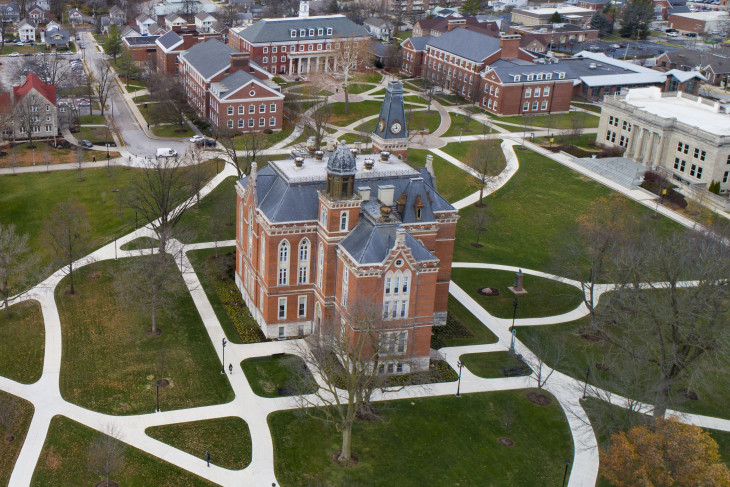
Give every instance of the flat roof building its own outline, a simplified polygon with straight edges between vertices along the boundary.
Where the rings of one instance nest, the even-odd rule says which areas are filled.
[[[511,24],[533,25],[544,24],[548,23],[553,15],[557,12],[561,17],[561,22],[579,25],[583,25],[590,21],[595,13],[595,10],[585,8],[568,6],[558,6],[554,7],[542,7],[514,9],[512,12]]]

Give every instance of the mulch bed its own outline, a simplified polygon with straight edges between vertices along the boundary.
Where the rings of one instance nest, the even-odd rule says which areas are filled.
[[[334,451],[330,457],[330,460],[337,465],[341,467],[351,467],[356,465],[359,461],[359,457],[355,453],[351,453],[351,459],[347,461],[341,462],[338,458],[342,450]]]
[[[499,289],[487,287],[485,288],[481,288],[477,290],[478,294],[486,296],[498,296],[501,294],[499,290]]]
[[[504,437],[500,437],[499,439],[498,437],[498,443],[502,446],[508,447],[512,447],[514,445],[514,441],[508,438]]]
[[[99,272],[92,272],[87,276],[89,280],[96,280],[100,278],[101,277],[101,273]]]
[[[158,327],[155,332],[151,328],[147,330],[146,331],[146,335],[149,337],[159,337],[162,333],[162,329]]]
[[[583,327],[578,330],[578,333],[580,337],[586,340],[595,342],[604,341],[605,337],[604,333],[600,330],[587,327]]]
[[[552,403],[552,399],[546,395],[542,393],[534,391],[530,391],[527,395],[528,400],[539,406],[546,406]]]
[[[162,379],[158,379],[156,382],[156,383],[160,388],[164,388],[168,386],[169,386],[170,383],[168,379],[164,379],[164,378]]]
[[[9,434],[5,436],[4,439],[6,443],[10,443],[14,441],[15,440],[15,436],[11,434]]]

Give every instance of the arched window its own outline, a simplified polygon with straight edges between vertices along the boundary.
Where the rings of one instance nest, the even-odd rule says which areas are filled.
[[[408,317],[411,282],[411,273],[409,270],[399,271],[387,271],[384,281],[383,314],[384,319],[402,319]]]
[[[317,277],[317,285],[321,290],[322,286],[323,274],[324,252],[323,246],[320,242],[318,250]]]
[[[253,213],[251,208],[249,208],[248,219],[248,256],[250,260],[252,256],[252,251],[253,229]]]
[[[342,306],[347,306],[348,295],[349,289],[349,270],[346,265],[343,269],[342,282],[342,287],[341,300]]]
[[[284,240],[279,244],[278,257],[278,270],[277,279],[278,285],[288,285],[289,255],[289,245],[288,241]]]
[[[310,248],[309,240],[305,238],[300,242],[299,247],[298,272],[298,284],[306,284],[308,281],[309,259],[309,246]]]
[[[244,216],[243,205],[242,202],[239,206],[239,220],[240,218],[239,227],[239,241],[242,246],[243,244],[243,230]]]

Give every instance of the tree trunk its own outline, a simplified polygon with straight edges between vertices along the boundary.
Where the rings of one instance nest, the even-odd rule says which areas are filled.
[[[69,263],[69,267],[70,287],[70,293],[71,295],[75,295],[75,291],[73,273],[73,260],[71,259]]]
[[[4,302],[3,305],[6,318],[10,318],[9,304],[7,294],[3,299]]]
[[[157,290],[153,291],[152,313],[152,326],[151,330],[154,335],[157,331],[157,326],[156,322],[157,316]]]
[[[657,391],[653,414],[653,418],[660,418],[665,415],[669,399],[669,397],[672,385],[672,380],[663,373],[659,383],[659,387]]]
[[[343,86],[343,89],[345,97],[345,111],[344,109],[345,114],[349,114],[349,95],[348,88],[347,84]]]
[[[343,429],[342,436],[342,443],[341,452],[338,458],[338,460],[342,462],[351,460],[351,445],[352,425],[352,421],[347,421]]]

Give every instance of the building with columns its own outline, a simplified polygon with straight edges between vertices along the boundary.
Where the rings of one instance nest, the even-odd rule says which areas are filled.
[[[315,16],[309,17],[308,0],[301,0],[299,17],[274,19],[263,19],[247,27],[233,28],[229,30],[229,46],[242,52],[250,53],[251,59],[273,74],[304,75],[311,72],[325,71],[333,68],[336,54],[342,43],[359,43],[364,51],[370,39],[368,31],[363,27],[356,24],[343,15]]]
[[[604,145],[625,148],[624,155],[653,168],[662,168],[671,174],[674,179],[686,184],[707,186],[714,181],[720,181],[720,193],[727,194],[730,190],[730,115],[716,102],[680,92],[662,93],[658,87],[630,89],[624,94],[604,98],[598,130],[597,142]]]
[[[268,338],[283,339],[320,333],[323,327],[336,321],[338,333],[358,334],[358,323],[350,319],[352,311],[364,305],[377,313],[377,333],[396,339],[390,353],[379,361],[382,373],[403,373],[428,369],[432,326],[445,325],[453,249],[458,211],[437,192],[431,159],[421,171],[414,169],[400,159],[384,152],[379,155],[360,155],[341,142],[331,153],[315,152],[311,156],[271,162],[260,171],[253,163],[251,174],[237,181],[236,282],[250,311]]]

